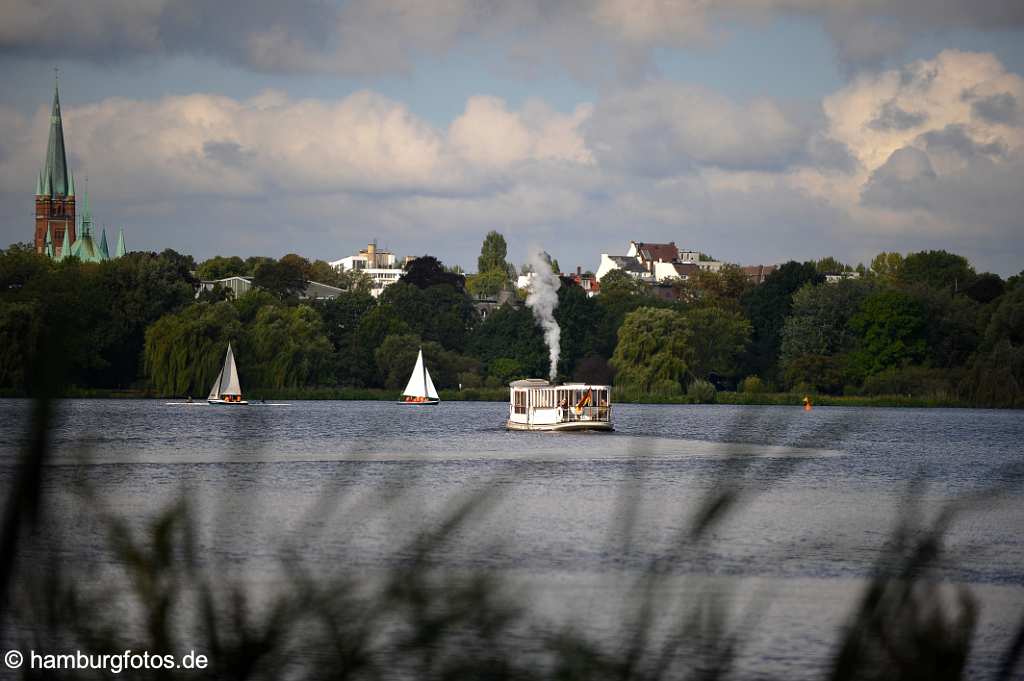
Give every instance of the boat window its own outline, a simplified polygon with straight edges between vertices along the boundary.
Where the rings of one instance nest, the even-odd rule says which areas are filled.
[[[513,390],[513,397],[514,413],[525,414],[526,412],[526,392],[521,390]]]

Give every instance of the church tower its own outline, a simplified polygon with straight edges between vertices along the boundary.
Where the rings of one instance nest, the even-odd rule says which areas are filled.
[[[37,179],[35,195],[35,235],[34,242],[36,253],[46,253],[48,248],[53,249],[54,257],[61,257],[63,249],[67,248],[76,241],[76,205],[74,181],[67,167],[58,90],[56,82],[50,120],[49,137],[44,167]]]

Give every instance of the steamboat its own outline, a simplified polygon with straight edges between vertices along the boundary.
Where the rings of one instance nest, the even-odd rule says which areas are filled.
[[[509,416],[506,426],[509,430],[558,431],[613,431],[611,413],[610,386],[573,383],[554,385],[543,379],[525,379],[509,383],[510,391]]]

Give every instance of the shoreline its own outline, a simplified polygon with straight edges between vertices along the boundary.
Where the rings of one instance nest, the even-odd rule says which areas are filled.
[[[685,395],[667,396],[648,395],[641,399],[629,399],[619,396],[613,398],[616,404],[655,404],[678,405],[712,404],[750,406],[802,406],[804,394],[794,393],[743,393],[724,391],[717,393],[713,401],[701,402]],[[974,405],[965,401],[942,397],[920,397],[908,395],[844,396],[812,395],[813,406],[844,407],[940,408],[987,409],[994,407]],[[394,401],[398,399],[398,391],[372,388],[307,388],[303,389],[254,389],[246,393],[247,400],[285,400]],[[185,399],[180,395],[164,395],[152,390],[132,389],[85,389],[73,388],[63,392],[59,399],[161,399],[172,400]],[[442,401],[508,402],[508,388],[478,388],[480,389],[444,390],[438,391]],[[0,391],[0,399],[26,398],[31,396],[10,391]],[[201,401],[206,398],[193,396],[194,400]]]

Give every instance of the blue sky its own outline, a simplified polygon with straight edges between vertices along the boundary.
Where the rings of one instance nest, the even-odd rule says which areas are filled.
[[[374,238],[403,255],[429,252],[472,271],[483,235],[492,228],[505,233],[513,260],[524,261],[528,247],[542,246],[564,265],[595,269],[601,252],[623,252],[629,240],[670,241],[746,265],[833,256],[856,264],[882,250],[944,248],[965,254],[981,269],[1008,275],[1023,269],[1024,95],[1024,11],[1014,2],[950,0],[940,12],[923,0],[849,7],[830,0],[730,0],[711,13],[701,3],[610,0],[546,3],[432,2],[298,3],[286,14],[270,2],[226,3],[104,0],[84,8],[70,0],[14,1],[0,45],[0,242],[29,240],[31,190],[46,147],[45,129],[55,66],[60,66],[66,138],[75,175],[88,175],[96,222],[127,230],[130,248],[173,248],[203,258],[219,253],[283,255],[286,251],[329,260],[351,254]],[[46,12],[60,13],[81,29],[57,38],[45,25]]]

